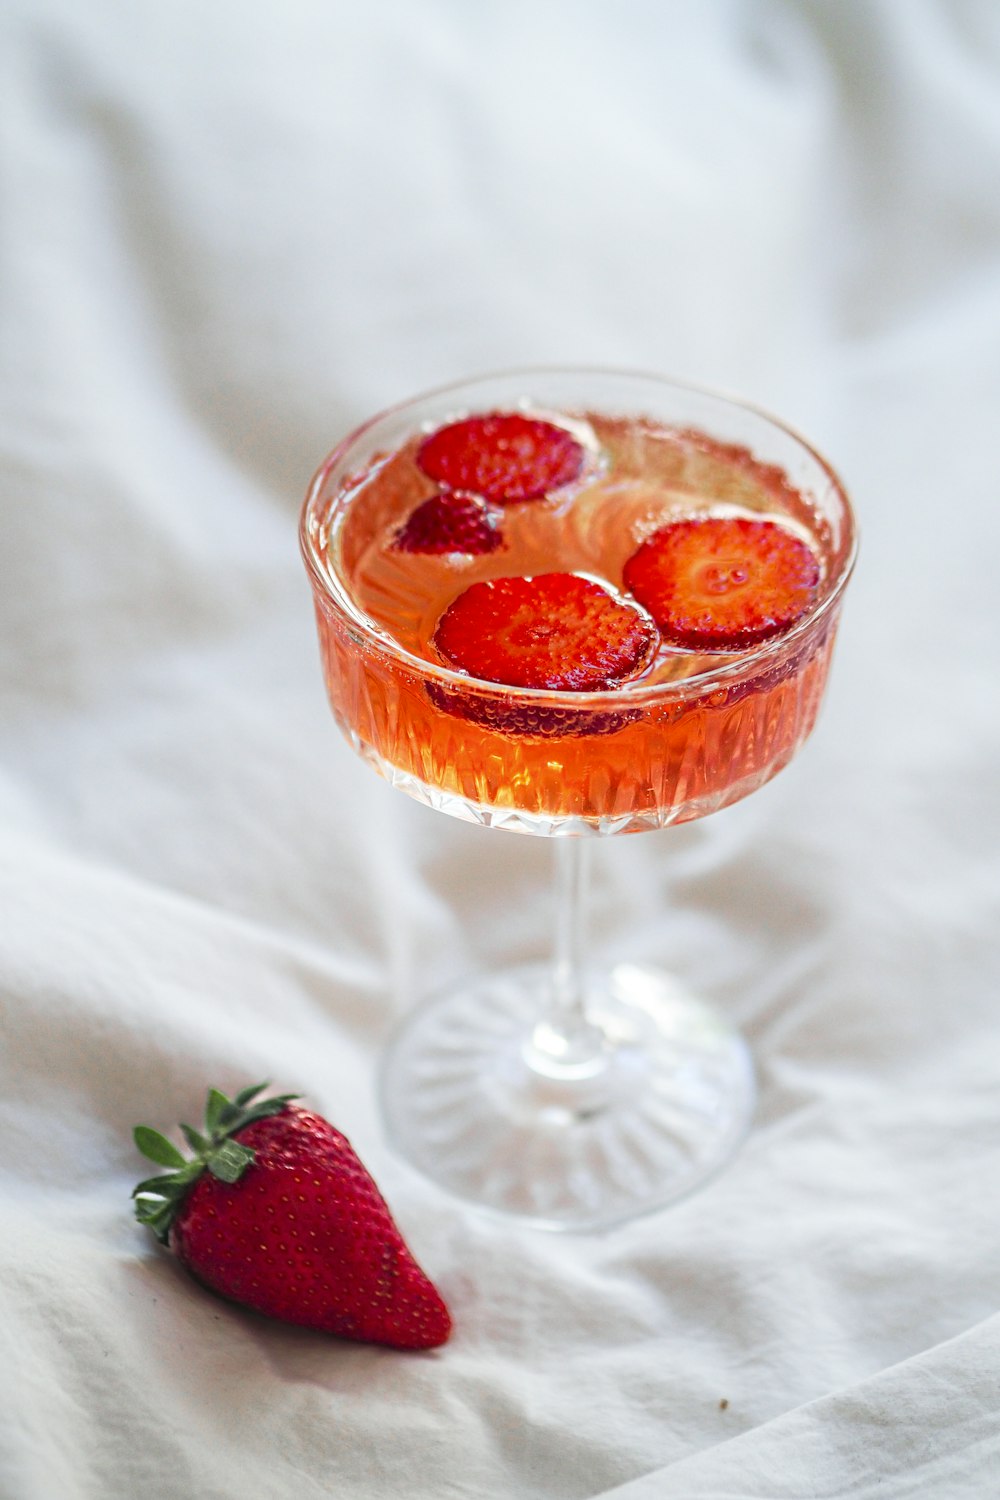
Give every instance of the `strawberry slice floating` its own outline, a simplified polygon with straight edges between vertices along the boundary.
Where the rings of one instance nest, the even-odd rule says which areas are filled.
[[[587,692],[611,688],[635,676],[649,661],[658,641],[657,629],[645,611],[591,579],[568,573],[552,573],[529,577],[504,577],[474,584],[454,600],[438,622],[433,641],[443,660],[477,678],[516,687]]]
[[[500,702],[460,689],[447,688],[430,682],[425,689],[431,702],[441,711],[474,724],[490,732],[523,739],[562,740],[570,738],[595,738],[613,735],[641,717],[641,710],[632,708],[609,711],[596,711],[590,707],[577,709],[536,704],[512,699]]]
[[[497,517],[478,496],[446,491],[433,496],[417,506],[397,533],[392,544],[394,549],[409,553],[432,555],[455,553],[478,555],[491,553],[504,545]]]
[[[578,478],[584,463],[584,448],[568,430],[549,421],[516,413],[491,413],[467,418],[440,428],[425,439],[417,450],[416,462],[424,473],[446,488],[473,492],[490,501],[511,504],[536,500]]]
[[[450,1314],[437,1291],[412,1256],[375,1184],[344,1136],[322,1117],[294,1103],[292,1094],[260,1099],[265,1083],[244,1089],[231,1100],[214,1089],[209,1090],[203,1131],[180,1127],[195,1155],[188,1159],[172,1142],[148,1126],[135,1127],[137,1149],[168,1172],[143,1180],[133,1192],[136,1215],[202,1284],[226,1298],[268,1316],[348,1338],[406,1349],[429,1349],[444,1343],[451,1332]]]
[[[772,521],[739,517],[705,517],[682,520],[663,527],[646,540],[625,565],[624,582],[629,591],[648,610],[669,642],[691,649],[743,649],[785,631],[810,608],[815,599],[821,575],[819,561],[810,547],[793,532]]]

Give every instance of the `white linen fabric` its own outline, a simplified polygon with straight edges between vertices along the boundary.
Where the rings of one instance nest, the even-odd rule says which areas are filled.
[[[0,885],[0,1494],[4,1500],[273,1500],[381,1496],[750,1500],[977,1496],[999,1492],[1000,1038],[997,1003],[1000,476],[1000,9],[993,0],[623,0],[623,4],[174,0],[173,4],[8,0],[0,17]],[[754,1130],[733,1166],[688,1201],[605,1235],[553,1237],[480,1217],[407,1170],[384,1144],[374,1101],[374,1064],[391,1024],[422,995],[480,967],[538,958],[549,945],[549,847],[458,823],[396,795],[351,755],[326,710],[295,521],[309,473],[355,420],[436,383],[510,365],[579,362],[655,370],[738,390],[805,429],[848,479],[864,538],[820,726],[793,766],[747,802],[700,824],[599,846],[589,927],[595,956],[668,964],[747,1028],[762,1092]],[[201,1291],[131,1220],[132,1125],[195,1117],[209,1083],[230,1090],[261,1076],[302,1092],[351,1137],[455,1315],[453,1341],[430,1356],[346,1344],[246,1315]]]

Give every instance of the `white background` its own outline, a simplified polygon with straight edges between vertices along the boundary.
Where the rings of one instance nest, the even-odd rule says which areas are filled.
[[[985,1496],[997,1490],[998,1125],[997,586],[1000,575],[1000,8],[990,0],[629,0],[379,3],[7,0],[0,19],[0,1486],[4,1500],[215,1500],[382,1496],[754,1500]],[[781,412],[829,453],[855,495],[863,541],[820,728],[793,766],[749,801],[700,825],[606,843],[596,852],[591,933],[595,956],[669,963],[747,1028],[763,1089],[756,1129],[732,1169],[687,1203],[600,1238],[551,1238],[481,1220],[410,1173],[385,1149],[373,1101],[373,1063],[392,1021],[421,995],[483,965],[537,958],[550,940],[546,843],[469,828],[405,801],[354,759],[327,714],[295,527],[308,476],[347,426],[388,402],[485,369],[542,362],[619,364],[722,385]],[[209,1082],[230,1089],[261,1076],[301,1090],[353,1139],[456,1316],[454,1341],[434,1356],[402,1356],[264,1323],[208,1298],[131,1221],[127,1195],[142,1170],[129,1130],[195,1116]]]

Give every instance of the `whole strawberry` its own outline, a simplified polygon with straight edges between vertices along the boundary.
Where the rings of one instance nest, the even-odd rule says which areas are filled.
[[[138,1150],[170,1172],[140,1182],[133,1193],[138,1221],[149,1226],[198,1280],[218,1294],[269,1316],[353,1339],[408,1349],[433,1348],[447,1340],[452,1322],[442,1298],[411,1255],[377,1187],[344,1136],[320,1116],[294,1103],[294,1094],[260,1099],[266,1083],[245,1088],[232,1101],[215,1089],[209,1089],[203,1133],[185,1124],[180,1127],[195,1156],[189,1160],[159,1132],[139,1125],[133,1133]]]

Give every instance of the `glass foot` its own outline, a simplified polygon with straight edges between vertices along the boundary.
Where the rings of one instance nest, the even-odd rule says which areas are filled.
[[[382,1107],[392,1145],[404,1158],[445,1189],[488,1210],[515,1216],[547,1229],[596,1230],[651,1211],[692,1191],[725,1164],[748,1129],[756,1096],[749,1048],[737,1032],[705,1004],[685,994],[668,975],[644,967],[623,965],[585,976],[586,1021],[602,1035],[598,1045],[561,1056],[549,1044],[544,1019],[551,999],[552,971],[534,966],[481,976],[426,1003],[408,1018],[385,1053],[381,1077]]]

